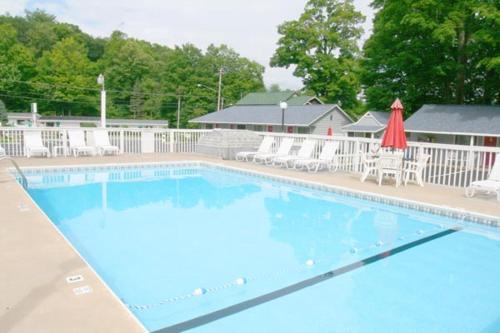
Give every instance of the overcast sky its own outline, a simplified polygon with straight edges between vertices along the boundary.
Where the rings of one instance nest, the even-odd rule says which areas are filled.
[[[191,43],[204,50],[210,43],[228,45],[241,55],[256,61],[267,67],[264,77],[266,85],[277,83],[283,88],[296,89],[301,87],[301,81],[294,77],[291,69],[273,69],[269,67],[269,62],[278,42],[277,26],[287,20],[297,19],[303,10],[306,0],[138,0],[0,0],[0,13],[4,14],[8,12],[12,15],[22,15],[25,9],[31,10],[40,8],[56,16],[58,21],[71,23],[77,25],[84,31],[95,36],[108,37],[113,30],[120,30],[132,37],[170,46]],[[369,6],[370,0],[354,0],[356,6],[367,18],[365,25],[365,38],[370,33],[373,11]]]

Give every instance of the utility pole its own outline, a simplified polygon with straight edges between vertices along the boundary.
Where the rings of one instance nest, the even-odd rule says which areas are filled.
[[[218,90],[217,107],[217,111],[220,111],[221,109],[221,97],[222,81],[222,77],[224,73],[224,71],[222,67],[219,70],[219,75]]]

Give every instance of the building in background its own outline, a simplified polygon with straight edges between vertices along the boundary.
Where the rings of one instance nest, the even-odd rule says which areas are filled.
[[[36,114],[37,127],[100,127],[100,117],[84,116],[42,116]],[[168,121],[164,120],[127,119],[117,119],[107,118],[107,127],[120,127],[143,128],[168,128]],[[31,127],[33,117],[32,113],[8,113],[8,120],[7,124],[10,126],[17,126]]]
[[[424,105],[405,121],[405,129],[410,140],[450,144],[473,145],[481,146],[500,147],[500,106],[476,105]]]
[[[33,114],[29,112],[10,112],[8,113],[7,114],[7,125],[10,126],[16,126],[14,127],[23,126],[32,126],[33,118]],[[40,114],[35,114],[37,121],[38,122],[40,118]]]
[[[314,96],[300,95],[294,91],[285,91],[283,92],[264,92],[250,93],[246,95],[240,100],[235,104],[239,106],[246,105],[279,105],[280,102],[286,102],[290,106],[310,105],[317,104],[323,104],[320,99]]]
[[[331,104],[324,104],[315,96],[299,96],[294,92],[278,92],[276,93],[252,93],[247,95],[235,104],[220,111],[210,113],[190,120],[190,123],[200,124],[202,128],[209,129],[214,128],[237,129],[243,129],[256,131],[279,132],[324,135],[332,134],[339,135],[345,135],[344,126],[353,123],[352,119],[337,105]],[[282,128],[282,110],[278,104],[284,101],[288,104],[284,118],[284,128]]]
[[[348,133],[349,136],[361,137],[372,138],[380,138],[383,134],[387,124],[390,114],[389,112],[373,111],[368,111],[357,121],[351,124],[344,126],[343,130]]]

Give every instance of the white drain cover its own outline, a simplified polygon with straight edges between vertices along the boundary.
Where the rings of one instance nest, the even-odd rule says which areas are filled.
[[[73,290],[74,294],[78,296],[78,295],[87,294],[92,292],[92,288],[90,286],[86,285],[81,287],[75,288]]]

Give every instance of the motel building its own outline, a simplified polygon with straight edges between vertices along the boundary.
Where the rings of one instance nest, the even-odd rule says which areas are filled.
[[[37,113],[12,112],[7,114],[7,125],[15,127],[33,127],[34,118],[37,127],[60,127],[64,128],[85,127],[100,127],[100,117],[86,116],[41,116]],[[168,121],[164,120],[131,119],[107,118],[106,123],[106,127],[133,128],[168,128]]]
[[[491,147],[500,147],[500,106],[484,105],[424,105],[405,121],[405,129],[410,140],[413,141],[421,141],[448,144],[467,145]]]
[[[220,128],[272,132],[281,132],[303,134],[328,135],[346,135],[343,127],[354,122],[337,104],[324,104],[315,96],[300,96],[293,92],[289,92],[267,93],[250,93],[235,104],[219,111],[209,113],[203,116],[191,119],[190,123],[198,124],[205,129]],[[280,102],[286,102],[288,108],[284,109],[280,108]],[[282,128],[282,119],[284,111],[284,128]]]

